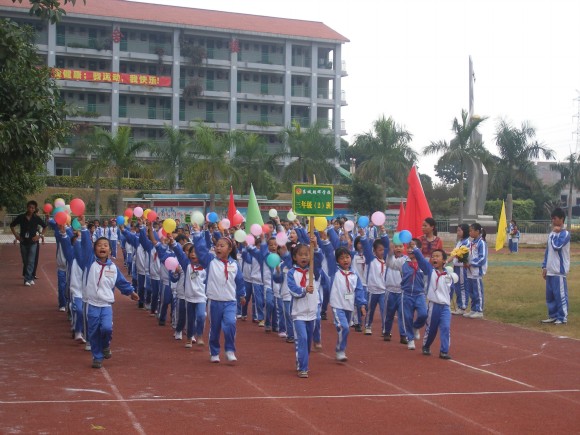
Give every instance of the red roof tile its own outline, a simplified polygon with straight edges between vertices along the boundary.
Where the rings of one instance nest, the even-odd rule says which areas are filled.
[[[120,0],[88,0],[85,6],[82,1],[78,1],[74,7],[69,4],[63,7],[71,17],[87,15],[97,17],[118,18],[133,21],[142,21],[173,24],[209,29],[227,29],[235,33],[236,31],[315,39],[321,39],[335,41],[341,43],[350,41],[323,23],[319,22],[234,13],[190,8]],[[11,0],[0,0],[0,7],[8,7],[28,9],[29,2],[25,0],[21,4],[15,3]]]

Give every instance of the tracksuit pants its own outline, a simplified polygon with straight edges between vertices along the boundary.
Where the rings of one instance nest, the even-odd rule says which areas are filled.
[[[414,340],[414,329],[421,329],[425,324],[427,317],[427,307],[424,293],[414,294],[416,295],[410,295],[403,292],[401,298],[402,298],[403,312],[403,319],[405,335],[409,341]],[[414,319],[415,310],[417,314],[416,318]]]
[[[273,289],[265,286],[265,328],[271,328],[276,331],[278,330],[278,325],[276,308],[274,295],[273,293]]]
[[[252,311],[253,319],[257,319],[256,314],[255,301],[255,297],[252,297],[253,293],[253,287],[252,282],[244,281],[245,285],[246,297],[246,303],[243,307],[238,300],[238,314],[245,318],[247,318],[248,308],[252,302]]]
[[[365,325],[366,328],[371,328],[375,312],[377,305],[379,305],[380,311],[381,326],[381,330],[385,329],[382,321],[385,317],[385,293],[376,294],[368,292],[367,294],[368,306],[368,312],[366,316],[366,320]]]
[[[291,309],[292,309],[291,305],[292,301],[283,301],[284,313],[284,317],[283,317],[286,325],[286,329],[287,339],[293,339],[294,337],[294,329],[291,314]]]
[[[309,356],[312,343],[315,320],[293,320],[293,324],[295,337],[296,361],[298,371],[309,371]]]
[[[67,284],[67,271],[65,270],[57,269],[57,275],[58,297],[58,304],[59,308],[66,307],[67,303],[66,302],[66,296],[65,296]]]
[[[398,323],[398,327],[399,333],[401,337],[405,337],[403,321],[402,305],[401,300],[401,293],[391,292],[387,291],[386,304],[386,314],[384,322],[384,327],[383,334],[388,337],[391,333],[395,314],[397,314]]]
[[[345,310],[343,309],[333,308],[333,317],[335,326],[338,334],[336,348],[335,347],[336,352],[345,352],[349,333],[349,327],[352,315],[352,311]]]
[[[471,311],[483,312],[484,306],[484,288],[482,278],[467,278],[467,286],[471,300]]]
[[[230,351],[235,352],[236,318],[236,301],[218,301],[209,299],[208,304],[209,326],[210,327],[209,338],[209,347],[211,356],[219,355],[220,351],[220,336],[222,329],[224,336],[224,348],[226,352]]]
[[[440,352],[445,353],[449,353],[450,341],[450,332],[451,314],[450,307],[447,305],[429,302],[428,309],[428,316],[426,322],[426,327],[423,339],[423,347],[430,348],[437,335],[437,331],[440,330]]]
[[[550,275],[546,277],[546,302],[548,310],[548,314],[549,318],[557,319],[563,322],[567,322],[568,306],[568,295],[567,278],[564,276],[552,276]]]
[[[264,286],[261,284],[257,284],[253,283],[253,295],[255,300],[255,304],[254,306],[256,310],[253,316],[259,321],[264,321],[264,307],[265,303],[264,298]]]
[[[469,303],[469,292],[467,286],[467,272],[464,267],[460,267],[454,266],[454,272],[458,275],[459,279],[457,283],[452,284],[452,290],[451,299],[453,299],[453,293],[455,293],[456,299],[457,308],[465,310]]]
[[[159,314],[159,322],[165,322],[167,317],[167,311],[169,306],[171,305],[171,313],[173,313],[173,294],[169,283],[162,283],[162,288],[160,300],[160,309],[158,310]]]
[[[150,311],[152,314],[156,313],[159,305],[161,281],[159,280],[151,279],[151,307]]]
[[[87,312],[88,334],[88,340],[91,346],[91,352],[94,360],[102,361],[104,357],[103,353],[103,349],[109,348],[112,337],[113,313],[112,306],[101,307],[97,307],[89,304]]]

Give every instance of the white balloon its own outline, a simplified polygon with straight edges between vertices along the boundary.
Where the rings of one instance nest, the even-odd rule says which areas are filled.
[[[277,210],[272,208],[272,209],[269,210],[269,216],[273,218],[277,217],[278,215],[278,214]]]
[[[453,267],[451,266],[446,266],[445,269],[448,274],[452,274],[454,271]]]
[[[294,221],[296,219],[296,215],[291,211],[290,210],[287,214],[287,219],[290,221]]]
[[[191,215],[191,222],[198,224],[200,226],[204,225],[205,221],[205,216],[200,211],[196,210],[197,211],[193,211]]]
[[[453,282],[453,283],[457,283],[459,280],[459,276],[455,273],[453,272],[451,275]]]
[[[354,228],[354,222],[347,220],[344,224],[344,229],[348,232],[352,231]]]

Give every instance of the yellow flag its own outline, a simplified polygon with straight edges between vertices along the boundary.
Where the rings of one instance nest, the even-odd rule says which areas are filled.
[[[507,225],[505,209],[505,202],[502,201],[502,207],[498,224],[496,239],[496,244],[495,248],[497,252],[503,248],[507,238]]]

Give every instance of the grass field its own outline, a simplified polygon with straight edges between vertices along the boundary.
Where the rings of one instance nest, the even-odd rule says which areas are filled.
[[[497,253],[491,246],[489,250],[488,271],[484,278],[485,298],[485,304],[484,313],[486,318],[551,333],[580,339],[580,295],[578,291],[580,287],[580,245],[573,243],[571,251],[571,269],[568,278],[569,307],[568,325],[542,325],[539,321],[547,317],[547,310],[545,300],[545,282],[541,274],[541,265],[544,254],[544,248],[521,246],[518,254],[509,254],[507,247]]]

